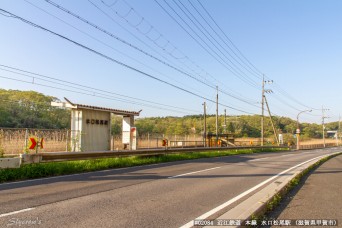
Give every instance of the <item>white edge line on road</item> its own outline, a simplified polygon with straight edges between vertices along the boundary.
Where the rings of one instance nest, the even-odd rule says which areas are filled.
[[[189,175],[193,174],[207,171],[217,169],[222,167],[213,167],[215,168],[211,168],[197,171],[193,172],[186,173],[174,176],[168,177],[168,179],[176,178],[179,177],[187,175]]]
[[[274,179],[285,173],[286,173],[300,166],[319,158],[329,156],[340,152],[336,152],[336,153],[322,155],[311,159],[301,163],[286,170],[281,172],[278,174],[268,179],[253,187],[249,189],[237,196],[222,204],[215,208],[196,218],[195,220],[198,220],[205,219],[223,209],[233,203],[252,192],[262,186]],[[189,228],[194,226],[194,220],[191,220],[191,221],[180,227],[181,228]]]
[[[8,213],[2,214],[0,214],[0,218],[3,217],[16,214],[23,212],[30,211],[36,208],[27,208],[25,209],[24,209]]]

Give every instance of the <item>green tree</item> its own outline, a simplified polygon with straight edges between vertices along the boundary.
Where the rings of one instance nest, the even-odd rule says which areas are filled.
[[[46,96],[40,93],[33,91],[28,91],[8,90],[0,89],[0,127],[21,128],[44,128],[48,129],[65,128],[70,128],[70,111],[51,106],[51,101],[60,101],[56,98],[51,96]]]

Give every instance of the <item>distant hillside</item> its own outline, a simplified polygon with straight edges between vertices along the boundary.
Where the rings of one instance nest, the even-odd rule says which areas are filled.
[[[139,135],[155,134],[176,135],[182,135],[203,134],[203,130],[204,122],[203,115],[193,115],[195,116],[173,117],[159,117],[141,118],[136,120],[136,125],[138,129]],[[250,137],[259,138],[261,135],[261,115],[255,115],[251,116],[245,115],[240,116],[227,116],[226,125],[226,129],[224,126],[224,116],[219,116],[219,133],[234,133],[236,137]],[[273,119],[277,133],[283,133],[284,140],[288,142],[295,142],[294,136],[297,126],[297,122],[287,117],[273,117]],[[302,138],[303,140],[313,138],[322,138],[322,126],[317,124],[301,123]],[[264,131],[265,137],[272,138],[275,136],[271,125],[270,118],[266,116],[264,124]],[[207,132],[215,133],[216,129],[215,125],[216,123],[215,116],[207,116]],[[326,124],[326,130],[338,130],[338,122],[334,122]],[[118,120],[116,127],[120,126],[120,120]],[[121,132],[119,128],[117,132]]]
[[[33,91],[28,91],[8,90],[0,89],[0,127],[15,128],[30,128],[51,129],[55,129],[70,128],[70,113],[69,111],[53,107],[51,107],[50,102],[59,100],[57,98],[49,96]]]
[[[203,115],[192,115],[194,116],[174,117],[159,117],[143,118],[136,120],[136,125],[139,131],[139,134],[153,133],[157,133],[170,135],[175,134],[181,135],[198,134],[202,134],[203,132],[204,122]],[[228,132],[235,133],[237,137],[260,137],[261,116],[257,115],[249,116],[244,115],[240,116],[227,116],[226,123],[226,127],[224,127],[224,117],[219,115],[218,124],[220,133]],[[277,127],[278,132],[280,131],[284,133],[293,133],[296,128],[296,122],[286,117],[274,117],[274,122]],[[212,132],[213,134],[216,130],[216,120],[215,116],[211,115],[207,117],[207,132]],[[265,135],[268,136],[273,135],[270,119],[265,116]]]

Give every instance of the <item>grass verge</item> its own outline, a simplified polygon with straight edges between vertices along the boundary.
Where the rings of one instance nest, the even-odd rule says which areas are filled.
[[[271,152],[284,151],[284,149],[269,148],[271,149],[248,149],[220,151],[198,152],[189,152],[185,153],[169,154],[158,156],[150,156],[140,157],[136,156],[113,158],[108,158],[89,160],[72,161],[48,163],[43,163],[24,165],[17,169],[0,169],[0,183],[4,182],[38,178],[45,177],[62,175],[86,172],[115,168],[119,168],[137,166],[160,163],[170,162],[175,161],[196,159],[235,155],[240,154],[248,154],[264,152]]]
[[[282,201],[285,195],[289,193],[293,188],[300,184],[301,181],[322,164],[332,158],[337,156],[342,155],[342,153],[337,153],[339,154],[332,155],[322,159],[318,161],[304,170],[291,180],[285,188],[281,191],[272,197],[267,203],[265,208],[260,214],[256,215],[252,215],[251,219],[259,221],[258,222],[258,224],[261,224],[261,221],[265,221],[269,219],[268,214],[269,214],[274,211],[274,210]]]

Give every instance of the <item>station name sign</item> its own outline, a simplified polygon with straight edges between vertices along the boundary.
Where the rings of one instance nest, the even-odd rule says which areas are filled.
[[[110,121],[106,120],[91,119],[86,119],[86,123],[89,124],[104,125],[108,125],[108,122]]]

